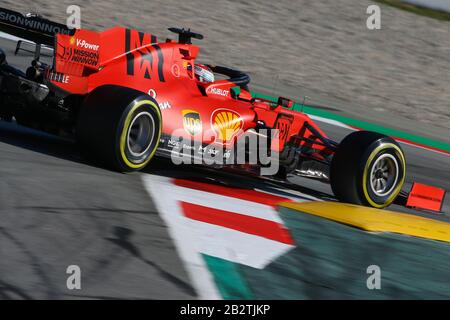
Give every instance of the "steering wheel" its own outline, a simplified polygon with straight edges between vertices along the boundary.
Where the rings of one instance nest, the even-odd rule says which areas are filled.
[[[190,29],[186,29],[182,28],[183,29],[173,27],[169,28],[168,29],[168,30],[179,35],[179,40],[177,41],[181,44],[192,44],[191,40],[192,38],[196,39],[201,40],[204,38],[202,34],[191,32]]]

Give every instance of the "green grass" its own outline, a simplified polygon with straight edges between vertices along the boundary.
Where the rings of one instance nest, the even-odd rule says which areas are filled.
[[[390,128],[382,126],[377,124],[343,116],[335,113],[319,109],[309,105],[301,106],[297,103],[295,103],[293,109],[295,111],[301,111],[307,114],[314,115],[329,119],[335,120],[351,126],[366,130],[378,132],[392,137],[404,139],[419,144],[441,150],[445,152],[450,152],[450,144],[421,136],[411,133]],[[277,98],[256,92],[252,92],[253,97],[259,97],[273,101],[277,101]]]
[[[380,3],[392,6],[401,9],[417,14],[433,18],[444,21],[450,21],[450,13],[449,13],[442,11],[427,8],[402,2],[401,0],[374,0]]]

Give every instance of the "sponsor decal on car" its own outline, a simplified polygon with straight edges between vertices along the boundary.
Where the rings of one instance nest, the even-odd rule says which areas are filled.
[[[172,107],[169,101],[164,101],[166,102],[162,102],[158,103],[160,110],[172,109],[170,108]],[[157,93],[155,89],[149,89],[148,91],[148,95],[152,97],[152,98],[156,100],[157,97]]]
[[[216,142],[227,144],[231,143],[235,137],[243,128],[243,121],[240,115],[234,111],[226,109],[216,109],[212,115],[211,120],[211,125],[216,135]]]
[[[175,147],[179,147],[180,143],[179,141],[171,139],[169,139],[168,142],[168,147],[174,148]]]
[[[159,103],[160,110],[162,110],[171,109],[171,105],[170,102],[166,101],[167,102],[163,102]]]
[[[201,118],[199,113],[193,110],[182,110],[183,120],[183,124],[185,131],[189,133],[190,135],[194,136],[202,132],[202,125]]]
[[[201,146],[201,144],[198,148],[198,152],[197,153],[202,156],[206,155],[213,156],[223,155],[223,159],[225,160],[229,158],[230,158],[232,150],[228,149],[219,149],[215,146],[211,145]]]
[[[63,73],[49,72],[47,78],[48,80],[57,82],[65,84],[68,84],[70,81],[70,77],[69,75],[61,74]]]
[[[275,128],[278,129],[274,131],[274,137],[279,139],[281,143],[284,143],[288,137],[288,134],[290,130],[291,124],[291,119],[289,118],[283,117],[279,117],[276,123],[276,124]]]
[[[214,88],[212,88],[207,92],[209,93],[222,96],[228,96],[229,94],[229,90],[219,89],[221,88],[212,87]]]
[[[95,51],[99,51],[98,50],[100,46],[95,44],[91,44],[89,43],[85,40],[79,39],[74,38],[76,37],[72,37],[70,40],[70,44],[73,45],[77,44],[75,45],[78,47]]]
[[[125,29],[125,52],[127,61],[126,68],[126,74],[130,76],[135,76],[146,79],[152,79],[156,73],[160,82],[165,82],[164,69],[164,55],[162,50],[157,41],[157,37],[153,35],[136,31],[137,30]],[[157,62],[157,67],[155,71],[153,65],[155,59]]]
[[[95,52],[88,51],[79,49],[74,49],[71,53],[70,61],[82,64],[88,65],[95,66],[98,64],[99,60],[99,54]]]
[[[56,24],[48,23],[43,19],[38,18],[34,17],[32,18],[28,18],[16,13],[0,11],[0,21],[4,21],[8,23],[12,23],[13,24],[22,26],[26,28],[50,34],[69,34],[70,30]]]
[[[89,51],[81,49],[77,49],[70,47],[63,47],[64,50],[63,55],[64,59],[70,62],[78,63],[93,66],[97,66],[99,62],[99,53],[97,52]]]

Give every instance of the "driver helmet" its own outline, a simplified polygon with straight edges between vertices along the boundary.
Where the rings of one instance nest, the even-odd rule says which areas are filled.
[[[212,70],[208,66],[201,64],[196,64],[194,67],[194,73],[196,77],[200,82],[209,83],[214,82],[215,80],[214,74]]]

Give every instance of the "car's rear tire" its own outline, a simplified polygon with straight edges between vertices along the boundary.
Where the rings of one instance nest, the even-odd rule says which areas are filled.
[[[337,199],[343,202],[368,206],[379,208],[383,208],[391,204],[400,192],[404,182],[406,174],[406,165],[404,153],[398,144],[391,138],[378,133],[366,131],[359,131],[350,134],[342,140],[332,160],[330,171],[330,182],[332,190]]]
[[[121,172],[137,171],[145,167],[153,156],[159,144],[162,126],[162,120],[160,110],[156,101],[147,95],[135,90],[123,87],[109,85],[99,87],[94,90],[85,98],[78,114],[77,129],[77,139],[85,154],[105,166]]]

